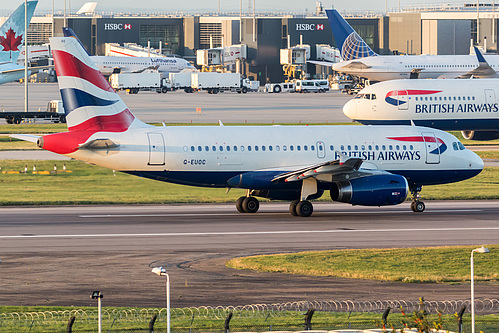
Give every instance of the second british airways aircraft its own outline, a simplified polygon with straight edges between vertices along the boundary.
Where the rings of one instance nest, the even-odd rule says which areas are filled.
[[[306,217],[312,215],[313,207],[309,200],[321,197],[328,189],[332,200],[357,205],[375,206],[394,205],[404,202],[410,191],[413,195],[412,211],[420,212],[424,211],[424,203],[420,201],[418,193],[423,185],[441,184],[460,181],[477,175],[483,168],[483,161],[474,153],[463,147],[454,136],[438,130],[412,126],[382,126],[378,127],[342,126],[172,126],[155,127],[144,123],[134,116],[102,75],[79,43],[74,38],[51,38],[51,45],[60,89],[67,118],[68,132],[38,136],[16,135],[14,137],[34,142],[41,148],[80,160],[131,174],[156,180],[194,186],[246,189],[246,195],[237,200],[236,207],[241,213],[256,213],[259,207],[258,197],[291,201],[290,210],[291,215]]]

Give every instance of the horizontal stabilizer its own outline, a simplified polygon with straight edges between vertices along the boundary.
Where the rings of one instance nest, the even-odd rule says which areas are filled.
[[[36,143],[41,136],[37,136],[28,134],[10,134],[9,137],[25,141]]]
[[[79,146],[79,149],[100,150],[105,150],[119,147],[119,144],[117,144],[111,140],[109,139],[95,139],[83,144]]]
[[[28,67],[28,71],[32,72],[41,70],[50,68],[54,68],[54,65],[46,65],[44,66]],[[8,70],[0,71],[0,73],[4,74],[23,71],[26,69],[23,67],[19,67],[21,68],[17,68]]]

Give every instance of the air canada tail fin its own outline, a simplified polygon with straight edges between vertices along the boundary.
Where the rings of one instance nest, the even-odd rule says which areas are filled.
[[[63,33],[64,37],[71,37],[77,40],[78,42],[88,55],[91,55],[88,51],[84,46],[75,33],[71,28],[67,27],[63,27]]]
[[[69,131],[104,132],[125,132],[129,127],[145,126],[143,122],[135,118],[95,65],[80,43],[76,39],[68,37],[50,38],[51,47],[60,90],[66,115],[66,119]]]
[[[343,61],[352,60],[366,57],[375,56],[377,55],[367,44],[354,30],[344,18],[334,9],[330,10],[326,10],[326,12],[332,31]]]
[[[24,1],[5,22],[0,28],[0,63],[12,62],[16,62],[20,53],[20,47],[24,44],[25,32],[25,5]],[[27,18],[28,26],[36,7],[38,1],[27,1]]]

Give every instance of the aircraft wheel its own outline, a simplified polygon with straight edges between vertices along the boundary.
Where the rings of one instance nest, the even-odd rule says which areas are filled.
[[[301,201],[297,200],[295,200],[291,202],[289,208],[289,212],[294,216],[298,216],[297,209],[296,211],[297,204]]]
[[[259,200],[254,197],[247,197],[243,200],[242,207],[245,213],[255,213],[258,211],[259,207]]]
[[[281,87],[279,85],[275,85],[277,86],[274,86],[273,92],[276,93],[280,93],[281,91]]]
[[[420,201],[416,201],[418,202],[414,202],[413,207],[414,207],[413,210],[414,212],[418,212],[419,213],[424,211],[425,210],[425,206],[424,202]]]
[[[243,196],[243,197],[238,198],[236,202],[236,209],[241,213],[245,213],[244,209],[243,208],[243,202],[246,197]]]
[[[61,115],[59,118],[59,122],[62,123],[66,123],[66,117],[65,115]]]
[[[162,87],[161,92],[162,93],[167,93],[168,91],[169,90],[165,87]]]
[[[15,124],[19,124],[23,121],[22,120],[21,116],[17,115],[16,115],[13,120],[13,123]]]
[[[299,217],[309,217],[313,212],[313,205],[308,201],[301,201],[297,204],[296,209],[296,211]]]
[[[242,87],[242,90],[241,90],[243,94],[246,94],[248,91],[247,87]]]

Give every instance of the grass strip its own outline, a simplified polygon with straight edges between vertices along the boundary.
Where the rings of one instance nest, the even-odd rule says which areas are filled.
[[[341,250],[304,252],[287,254],[263,255],[231,259],[226,265],[230,268],[315,276],[329,276],[333,277],[388,281],[397,281],[411,283],[461,283],[470,281],[470,252],[478,246],[447,246],[445,247],[409,248]],[[475,254],[475,281],[499,281],[499,245],[487,245],[491,252],[483,255]]]
[[[10,195],[0,197],[0,205],[60,205],[83,204],[157,204],[180,203],[217,203],[234,202],[239,197],[245,194],[243,189],[233,189],[227,194],[225,189],[195,187],[179,185],[142,178],[100,167],[73,160],[64,162],[58,161],[42,161],[0,160],[0,191]],[[428,200],[436,199],[447,200],[499,199],[499,168],[488,167],[476,177],[462,182],[435,186],[425,186],[422,192],[423,199]],[[330,201],[329,193],[325,193],[320,201]],[[61,172],[64,166],[71,172]],[[37,174],[31,173],[36,166]],[[54,165],[59,173],[54,173]],[[25,168],[29,171],[23,174]],[[21,172],[16,174],[8,172]]]

